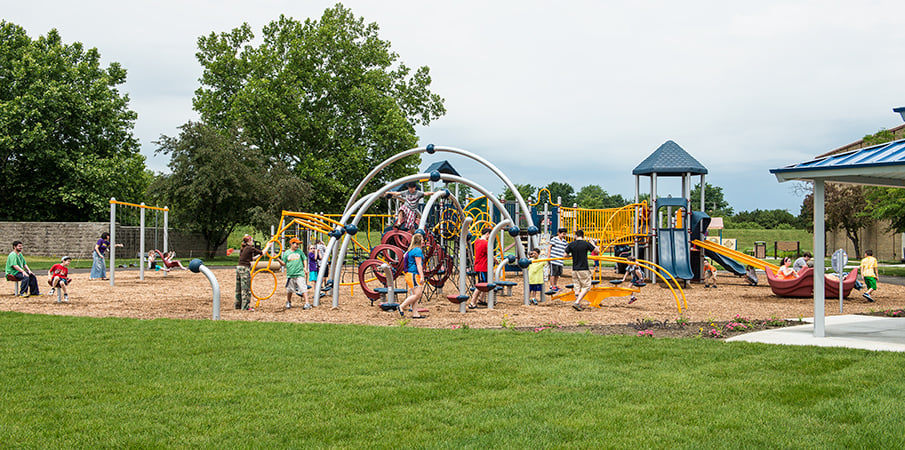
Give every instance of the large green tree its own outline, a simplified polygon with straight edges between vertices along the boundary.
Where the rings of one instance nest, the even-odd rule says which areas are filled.
[[[825,225],[828,230],[842,230],[853,244],[856,255],[862,255],[859,231],[872,223],[874,219],[870,215],[866,195],[867,190],[865,186],[834,183],[825,183]],[[813,191],[805,197],[802,208],[806,211],[806,215],[813,219]]]
[[[581,188],[576,195],[576,202],[580,208],[595,209],[601,209],[618,208],[626,205],[630,203],[619,194],[609,195],[603,188],[598,185],[588,185]]]
[[[390,49],[390,43],[379,38],[377,23],[367,23],[342,5],[325,10],[319,21],[309,19],[302,23],[283,16],[264,27],[260,39],[256,39],[248,23],[228,32],[200,37],[197,58],[204,69],[193,103],[205,122],[220,129],[236,127],[244,140],[268,157],[285,164],[317,192],[304,209],[308,211],[339,212],[354,188],[371,169],[393,154],[416,146],[418,141],[414,127],[428,124],[445,113],[443,99],[429,90],[431,80],[427,66],[412,70],[399,60],[399,55]],[[407,174],[416,173],[421,158],[414,156],[399,161],[382,172],[370,188]]]
[[[718,186],[714,186],[709,183],[705,183],[705,205],[706,213],[713,217],[732,216],[734,210],[725,199],[722,187]],[[693,186],[690,195],[692,209],[697,210],[701,204],[701,191],[700,184]]]
[[[559,201],[562,206],[571,208],[575,200],[575,193],[574,189],[570,184],[561,182],[552,182],[545,187],[550,193],[551,203],[555,203]]]
[[[190,122],[182,126],[179,137],[160,136],[157,152],[169,155],[171,173],[159,176],[149,191],[159,202],[170,207],[175,225],[185,230],[201,233],[206,238],[208,255],[213,256],[237,225],[252,224],[261,231],[277,224],[281,209],[296,210],[310,197],[310,188],[280,164],[271,162],[257,149],[242,142],[236,129],[221,131],[200,123]]]
[[[96,47],[86,50],[81,43],[65,44],[56,29],[33,41],[20,26],[0,20],[0,220],[78,221],[107,219],[110,197],[132,202],[140,202],[151,177],[145,170],[144,159],[131,132],[137,115],[128,108],[128,95],[121,93],[117,87],[126,81],[126,71],[115,61],[103,69],[100,64],[100,55]]]

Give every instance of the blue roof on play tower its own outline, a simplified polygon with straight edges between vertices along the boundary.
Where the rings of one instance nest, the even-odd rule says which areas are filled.
[[[672,140],[668,140],[636,167],[631,174],[636,175],[651,175],[655,173],[659,176],[682,175],[687,173],[696,174],[707,174],[708,170],[699,162]]]

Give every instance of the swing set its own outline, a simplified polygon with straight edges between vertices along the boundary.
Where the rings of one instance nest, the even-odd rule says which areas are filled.
[[[158,234],[162,231],[162,252],[167,253],[168,239],[168,215],[169,209],[165,207],[149,206],[142,203],[138,204],[118,201],[114,198],[110,198],[110,242],[109,275],[110,286],[115,286],[116,252],[116,239],[117,205],[120,205],[120,223],[124,226],[133,226],[137,220],[139,229],[139,250],[137,256],[139,260],[139,279],[144,281],[145,261],[147,253],[146,246],[146,211],[154,211],[154,248],[158,250],[159,246]],[[160,225],[159,216],[162,212],[162,230]]]

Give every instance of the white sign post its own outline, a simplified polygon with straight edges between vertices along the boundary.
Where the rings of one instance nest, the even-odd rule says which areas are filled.
[[[839,299],[840,313],[843,313],[843,291],[844,269],[845,266],[848,262],[848,257],[844,249],[838,249],[832,254],[831,261],[832,269],[837,273],[839,280]]]

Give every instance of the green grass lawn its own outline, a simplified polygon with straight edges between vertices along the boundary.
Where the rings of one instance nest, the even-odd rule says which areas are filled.
[[[818,447],[903,448],[905,413],[900,404],[905,390],[905,370],[900,354],[848,349],[780,346],[695,339],[671,339],[466,329],[450,330],[310,324],[87,318],[0,313],[0,441],[4,447],[189,447],[500,448],[597,448]]]

